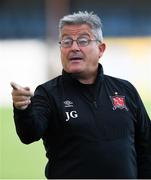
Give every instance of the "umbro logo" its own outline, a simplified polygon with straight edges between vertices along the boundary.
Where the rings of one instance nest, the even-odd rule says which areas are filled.
[[[73,102],[68,100],[64,101],[65,108],[66,107],[73,107]]]

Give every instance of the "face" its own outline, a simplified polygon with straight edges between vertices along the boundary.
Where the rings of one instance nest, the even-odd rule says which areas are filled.
[[[63,69],[67,72],[75,74],[77,73],[83,75],[87,75],[92,74],[97,71],[99,58],[101,57],[105,49],[105,44],[98,42],[94,41],[90,41],[90,42],[87,46],[83,47],[79,47],[76,41],[73,41],[73,43],[71,47],[66,47],[68,48],[62,47],[60,47],[61,53],[61,59],[63,67]],[[86,24],[82,24],[84,25],[65,25],[62,30],[61,33],[61,40],[64,40],[68,38],[75,40],[78,38],[86,38],[91,40],[95,40],[96,39],[92,33],[91,28]]]

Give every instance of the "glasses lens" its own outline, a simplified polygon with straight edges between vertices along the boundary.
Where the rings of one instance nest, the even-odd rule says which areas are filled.
[[[78,40],[77,38],[78,45],[84,47],[84,46],[88,46],[89,42],[89,39],[85,38],[79,38]]]
[[[67,47],[71,47],[72,45],[72,41],[74,40],[70,39],[65,39],[61,41],[61,46],[66,48]]]

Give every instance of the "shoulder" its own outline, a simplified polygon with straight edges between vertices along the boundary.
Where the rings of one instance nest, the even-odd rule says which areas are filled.
[[[123,91],[129,92],[131,94],[136,94],[137,92],[136,88],[135,87],[130,81],[123,79],[107,75],[104,75],[104,79],[106,84],[108,84],[108,86],[116,88],[117,90],[119,89]]]
[[[61,84],[62,76],[61,74],[60,76],[58,76],[50,80],[45,82],[46,83],[41,84],[38,86],[37,87],[35,91],[36,93],[36,91],[48,93],[52,92],[56,92],[57,88],[58,90]]]
[[[59,76],[58,76],[48,81],[47,81],[39,86],[43,86],[41,87],[48,89],[50,88],[54,88],[60,85],[61,79],[62,79],[62,75],[61,75]]]
[[[113,84],[120,85],[118,86],[123,86],[128,88],[132,88],[133,90],[134,86],[130,81],[123,79],[111,76],[107,75],[104,75],[104,79],[109,82]]]

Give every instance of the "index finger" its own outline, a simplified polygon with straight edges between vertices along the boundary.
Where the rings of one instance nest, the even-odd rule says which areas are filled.
[[[22,87],[18,84],[14,82],[11,82],[10,84],[13,89],[16,90],[22,89],[24,87]]]
[[[11,82],[10,84],[13,89],[13,94],[14,94],[18,96],[23,95],[24,96],[28,96],[32,97],[34,95],[33,92],[31,92],[29,87],[23,87],[18,84],[14,82]]]

